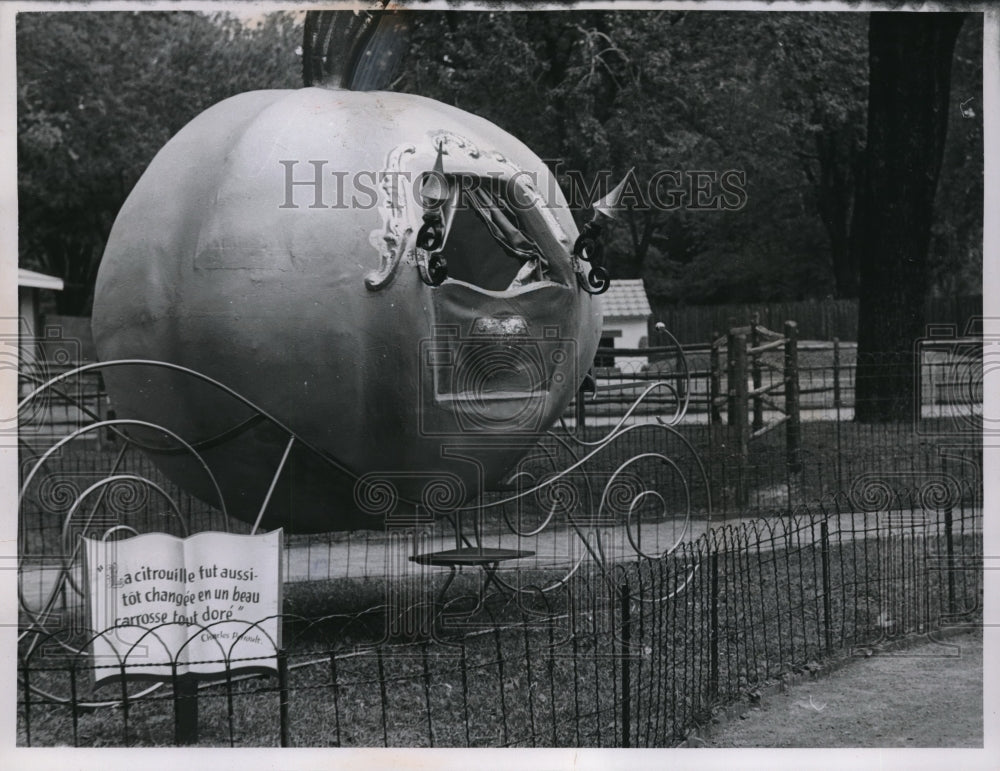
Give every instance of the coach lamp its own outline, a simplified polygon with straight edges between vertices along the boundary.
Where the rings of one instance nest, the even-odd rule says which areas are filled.
[[[630,169],[621,182],[605,196],[592,205],[593,216],[583,227],[574,244],[573,253],[576,258],[589,264],[591,268],[587,274],[586,281],[578,274],[579,286],[590,294],[603,294],[610,286],[611,280],[608,272],[604,266],[604,247],[602,235],[602,226],[605,220],[609,221],[615,219],[620,209],[620,201],[623,189],[634,169]]]

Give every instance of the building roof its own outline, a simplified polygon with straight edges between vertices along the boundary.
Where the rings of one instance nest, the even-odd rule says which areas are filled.
[[[616,318],[646,319],[652,314],[642,279],[622,280],[612,280],[610,287],[601,297],[605,319]]]
[[[64,286],[63,279],[22,268],[18,268],[18,286],[31,288],[48,289],[59,291],[63,290]]]

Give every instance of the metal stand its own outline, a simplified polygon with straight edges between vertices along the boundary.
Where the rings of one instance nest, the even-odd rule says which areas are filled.
[[[447,566],[450,571],[436,598],[436,604],[442,604],[447,591],[456,577],[458,568],[464,566],[479,567],[483,569],[486,577],[483,586],[483,590],[492,581],[501,592],[503,588],[496,578],[496,571],[502,562],[533,556],[536,552],[501,548],[465,547],[411,556],[409,559],[417,564],[433,566]]]
[[[562,527],[583,545],[581,552],[562,577],[543,587],[520,588],[506,582],[497,572],[501,563],[534,556],[537,550],[484,548],[479,519],[474,540],[464,537],[461,530],[461,512],[473,513],[469,508],[456,512],[452,522],[455,529],[455,549],[412,555],[410,561],[424,565],[449,567],[449,574],[435,599],[441,605],[461,566],[479,567],[486,573],[484,587],[491,583],[510,596],[521,592],[546,593],[560,589],[587,559],[601,571],[610,574],[614,562],[637,557],[651,559],[663,557],[676,549],[689,532],[692,486],[704,486],[706,516],[711,519],[711,501],[708,474],[691,444],[676,428],[685,416],[690,402],[690,384],[655,381],[648,384],[604,437],[590,443],[563,425],[563,430],[547,433],[570,458],[543,480],[491,502],[477,502],[475,513],[544,496],[561,485],[573,487],[581,510],[565,513],[563,521],[556,516],[557,500],[535,528],[526,528],[504,516],[507,531],[522,541]],[[661,451],[637,452],[608,473],[594,469],[616,448],[629,447],[638,431],[653,431],[680,442],[697,467],[696,479],[688,481],[679,465]],[[682,512],[668,511],[661,492],[649,486],[628,490],[628,500],[622,500],[622,491],[639,462],[659,462],[679,479],[678,487],[684,491],[687,500]],[[640,508],[657,501],[661,504],[660,519],[680,523],[667,544],[662,537],[649,538],[649,522],[638,522]],[[664,392],[673,396],[675,407],[672,414],[659,414],[654,423],[631,421],[645,401]],[[606,478],[598,498],[591,483],[603,473]],[[643,530],[654,545],[643,548]],[[618,543],[608,541],[612,531]],[[657,441],[651,446],[663,446]]]

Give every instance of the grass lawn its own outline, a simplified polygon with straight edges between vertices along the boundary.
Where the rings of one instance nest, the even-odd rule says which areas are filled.
[[[938,535],[881,525],[864,540],[833,532],[825,554],[814,546],[815,528],[806,520],[777,541],[755,541],[747,528],[730,529],[682,548],[672,558],[627,564],[606,577],[591,569],[579,573],[565,590],[543,599],[493,596],[474,613],[452,617],[434,642],[419,629],[431,616],[398,586],[410,629],[390,609],[370,607],[386,590],[375,582],[317,582],[287,587],[285,634],[288,674],[283,687],[274,674],[203,687],[200,699],[200,744],[210,746],[274,746],[280,743],[281,701],[286,698],[288,741],[294,746],[621,746],[627,700],[630,744],[666,747],[677,743],[716,707],[826,658],[931,629],[949,607],[947,574],[927,569],[927,560],[945,549]],[[173,701],[167,685],[146,698],[123,705],[78,711],[75,724],[70,707],[24,703],[24,688],[19,692],[19,743],[26,743],[29,713],[32,745],[163,746],[173,743]],[[68,697],[71,690],[66,658],[40,652],[32,661],[30,684]],[[956,608],[966,617],[980,612],[981,579],[965,570],[954,587]],[[84,655],[76,681],[78,699],[121,699],[118,685],[89,689]],[[953,543],[959,554],[975,555],[982,545],[971,529]],[[476,579],[464,575],[457,588],[475,592]]]
[[[833,536],[823,549],[812,524],[793,540],[761,544],[737,528],[685,545],[669,558],[615,566],[611,583],[593,567],[582,569],[564,589],[543,598],[496,596],[463,616],[450,616],[448,632],[431,642],[427,598],[403,581],[389,587],[384,580],[317,581],[288,586],[285,600],[287,676],[243,677],[201,688],[200,743],[209,746],[274,746],[281,742],[281,715],[286,714],[289,743],[299,746],[602,746],[675,744],[714,707],[832,655],[930,629],[940,622],[950,588],[963,615],[975,617],[980,606],[981,580],[968,570],[950,587],[932,562],[946,551],[937,532],[876,531],[867,538]],[[966,519],[981,505],[982,449],[945,418],[898,425],[803,422],[799,470],[789,470],[782,428],[753,441],[749,461],[740,463],[728,427],[690,424],[671,430],[639,425],[598,455],[573,480],[582,503],[596,507],[614,472],[627,464],[618,506],[626,509],[638,489],[656,490],[668,517],[688,508],[719,523],[741,516],[787,517],[790,511],[821,512],[820,502],[856,511],[887,490],[903,488],[937,515],[950,501]],[[132,683],[123,703],[120,686],[91,687],[84,658],[67,657],[65,647],[40,646],[18,693],[18,743],[37,745],[171,745],[175,704],[168,684],[134,700],[143,687]],[[113,460],[112,451],[94,442],[69,446],[28,489],[20,513],[20,553],[27,565],[61,553],[87,528],[65,521],[79,492],[106,474]],[[176,501],[190,531],[212,529],[249,530],[175,488],[139,453],[127,457],[124,469],[154,479]],[[486,531],[504,528],[506,519],[539,523],[553,501],[532,494],[518,504],[488,506],[482,522]],[[119,500],[136,530],[182,533],[181,523],[160,507]],[[575,457],[564,445],[548,440],[522,464],[538,480],[566,467]],[[289,536],[291,544],[348,540],[362,544],[385,537],[378,531]],[[44,703],[33,689],[88,700],[117,703],[92,709]],[[966,558],[982,552],[976,530],[963,524],[952,546]],[[463,574],[453,592],[468,592],[470,609],[479,576]],[[585,438],[593,442],[608,430],[589,426]],[[511,495],[508,490],[484,494],[486,504]],[[401,614],[378,607],[393,596]],[[899,503],[890,496],[883,512]]]

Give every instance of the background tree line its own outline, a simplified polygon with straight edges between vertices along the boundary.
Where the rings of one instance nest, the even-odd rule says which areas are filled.
[[[747,202],[740,211],[661,210],[651,206],[625,213],[609,252],[614,277],[643,277],[654,300],[693,304],[859,296],[859,265],[851,234],[866,136],[869,66],[868,14],[722,13],[666,11],[646,13],[597,11],[571,14],[441,14],[418,27],[412,63],[399,86],[471,109],[516,134],[542,155],[591,180],[605,169],[620,177],[633,165],[641,181],[648,181],[660,170],[743,170],[747,181]],[[979,105],[982,86],[981,19],[973,17],[964,25],[956,48],[948,135],[928,264],[931,291],[945,294],[981,292],[982,174],[982,128]]]
[[[295,88],[301,85],[295,51],[302,38],[297,19],[286,14],[269,15],[260,26],[246,26],[233,17],[173,12],[84,12],[76,13],[19,13],[17,19],[17,122],[18,126],[19,264],[64,278],[65,290],[55,295],[59,314],[89,315],[97,269],[110,229],[122,203],[158,150],[191,119],[214,103],[240,92],[263,88]]]
[[[653,302],[685,304],[859,297],[859,352],[896,354],[897,364],[859,364],[856,417],[864,420],[905,419],[913,415],[913,343],[926,329],[921,309],[927,295],[981,292],[982,251],[982,17],[973,14],[632,12],[603,10],[541,13],[443,12],[414,14],[409,52],[394,89],[424,94],[486,117],[520,138],[546,159],[571,193],[582,218],[593,197],[634,167],[633,204],[609,235],[609,266],[613,278],[644,278]],[[61,313],[87,314],[101,254],[117,210],[157,149],[195,115],[226,96],[255,88],[295,88],[301,83],[301,14],[274,13],[249,26],[225,15],[186,13],[27,13],[17,17],[20,263],[60,276],[67,286],[57,299]],[[739,207],[654,205],[644,194],[665,171],[695,195],[699,175],[735,173],[740,181]]]
[[[858,296],[859,265],[850,241],[858,175],[865,141],[869,61],[867,14],[585,11],[540,13],[458,12],[418,14],[408,59],[395,89],[420,93],[484,116],[522,139],[557,170],[567,190],[574,182],[615,181],[634,166],[640,190],[660,171],[742,171],[746,180],[746,203],[738,212],[645,206],[626,213],[610,234],[609,265],[615,278],[643,277],[654,301],[682,303],[746,302]],[[118,208],[159,147],[200,111],[231,94],[258,88],[300,87],[301,15],[274,13],[251,26],[229,16],[191,13],[30,13],[17,16],[20,263],[63,277],[68,289],[58,297],[60,313],[88,313],[98,261]],[[961,30],[955,52],[949,126],[927,266],[930,292],[947,294],[980,292],[982,227],[981,20],[974,16]]]

